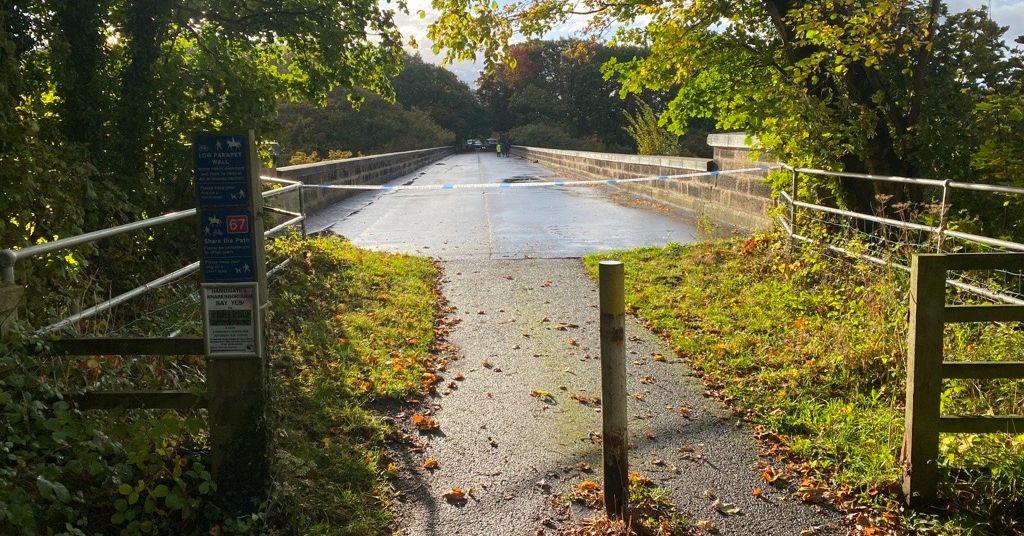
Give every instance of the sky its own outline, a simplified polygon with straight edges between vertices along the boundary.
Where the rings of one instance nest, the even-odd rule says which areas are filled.
[[[424,61],[436,64],[441,64],[441,57],[431,51],[431,42],[426,35],[429,24],[436,19],[437,13],[431,6],[431,0],[408,0],[409,14],[397,13],[395,17],[396,24],[406,38],[413,37],[419,45],[418,49],[410,52],[420,54]],[[1024,0],[959,0],[946,0],[950,13],[991,5],[993,19],[1003,26],[1008,26],[1007,41],[1011,42],[1019,35],[1024,34]],[[474,86],[482,65],[480,61],[474,62],[462,62],[445,67],[469,85]],[[544,38],[553,39],[570,36],[579,31],[585,23],[581,17],[553,29]],[[418,13],[422,9],[427,15],[425,19],[420,19]]]

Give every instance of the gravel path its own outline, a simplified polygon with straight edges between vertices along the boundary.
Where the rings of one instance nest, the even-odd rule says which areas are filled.
[[[569,519],[593,514],[575,507],[566,514],[551,506],[553,493],[565,492],[585,477],[600,482],[600,410],[574,399],[600,395],[596,288],[577,259],[474,260],[445,261],[443,290],[460,320],[448,338],[462,356],[448,365],[437,397],[427,399],[418,410],[432,415],[440,424],[440,433],[418,436],[423,449],[407,450],[402,461],[404,498],[398,505],[399,531],[412,535],[487,535],[552,534]],[[690,521],[708,520],[724,534],[798,535],[809,529],[814,534],[842,534],[839,514],[798,502],[788,493],[764,484],[757,467],[759,447],[749,428],[738,421],[722,403],[703,396],[706,387],[684,364],[676,362],[665,343],[631,319],[627,323],[627,361],[632,469],[643,473],[670,492],[671,498]],[[740,507],[741,514],[727,517],[714,510],[709,494]],[[456,486],[472,493],[464,505],[452,505],[442,496]],[[431,472],[420,466],[427,457],[437,458],[439,466]],[[530,395],[536,390],[550,393],[550,400]],[[764,489],[759,499],[752,494],[756,486]],[[591,473],[580,469],[581,463],[593,468]],[[667,362],[655,361],[655,355],[665,356]],[[409,422],[408,412],[399,421]]]

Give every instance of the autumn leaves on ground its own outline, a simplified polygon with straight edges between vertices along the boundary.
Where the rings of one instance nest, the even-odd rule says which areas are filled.
[[[783,461],[783,471],[765,463],[762,486],[792,487],[799,501],[833,504],[846,514],[849,527],[867,534],[911,531],[957,534],[1019,533],[1024,510],[1019,491],[1024,473],[1024,437],[958,436],[943,437],[944,495],[951,508],[946,515],[908,514],[899,507],[897,490],[904,373],[905,281],[897,275],[811,252],[791,253],[779,238],[767,234],[747,240],[641,249],[587,257],[584,262],[591,272],[599,259],[614,257],[627,263],[627,302],[633,314],[668,339],[679,357],[703,376],[709,395],[722,398],[754,424],[766,460]],[[286,273],[284,289],[273,334],[279,345],[277,398],[281,408],[276,503],[268,512],[278,528],[284,512],[302,512],[288,523],[293,530],[340,534],[382,533],[394,528],[388,505],[395,495],[397,466],[385,453],[404,448],[403,428],[426,434],[442,432],[436,419],[403,402],[410,396],[457,388],[462,374],[444,368],[446,352],[436,351],[444,332],[441,297],[436,292],[437,269],[428,259],[362,251],[337,238],[320,238],[282,245],[300,263]],[[953,359],[985,352],[988,359],[1012,359],[1024,336],[1003,326],[959,327],[946,338]],[[960,411],[997,412],[1021,404],[1020,388],[1009,383],[983,389],[970,382],[949,382],[944,402]],[[635,474],[634,501],[649,507],[652,533],[702,532],[713,529],[713,522],[691,519],[659,498],[657,487]],[[600,475],[578,483],[566,500],[600,506]],[[614,524],[596,521],[563,530],[576,534],[614,534]],[[393,423],[380,401],[397,400],[410,422]],[[454,504],[467,501],[473,490],[454,486],[443,497]],[[425,457],[420,463],[429,472],[448,461]],[[977,344],[984,335],[987,348]]]
[[[902,440],[906,345],[906,275],[810,250],[791,252],[784,240],[773,234],[743,240],[634,250],[594,256],[585,260],[591,271],[602,258],[615,258],[626,262],[627,305],[638,318],[670,341],[676,354],[699,373],[714,394],[742,412],[756,425],[767,456],[787,460],[787,472],[764,471],[765,482],[791,481],[799,486],[795,494],[802,500],[832,502],[847,513],[851,526],[869,533],[1020,534],[1024,529],[1024,435],[943,435],[941,445],[943,513],[904,513],[897,500],[901,470],[898,460]],[[947,327],[945,346],[948,360],[1020,360],[1024,334],[1010,325],[959,324]],[[948,414],[1017,414],[1024,403],[1020,382],[946,381],[942,407]]]

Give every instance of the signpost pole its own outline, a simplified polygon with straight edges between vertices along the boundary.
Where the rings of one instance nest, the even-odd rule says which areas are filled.
[[[207,366],[207,380],[212,474],[223,506],[236,515],[254,511],[264,497],[268,478],[269,431],[267,419],[267,395],[265,343],[263,330],[265,306],[268,302],[266,275],[262,196],[254,133],[250,131],[246,134],[198,134],[194,141],[201,250],[201,267]]]

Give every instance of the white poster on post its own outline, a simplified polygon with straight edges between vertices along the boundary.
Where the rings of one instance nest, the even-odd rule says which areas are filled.
[[[206,326],[206,355],[210,357],[255,357],[259,356],[260,346],[257,337],[260,332],[258,328],[259,316],[257,293],[257,282],[245,283],[203,284],[203,297],[204,319]]]

